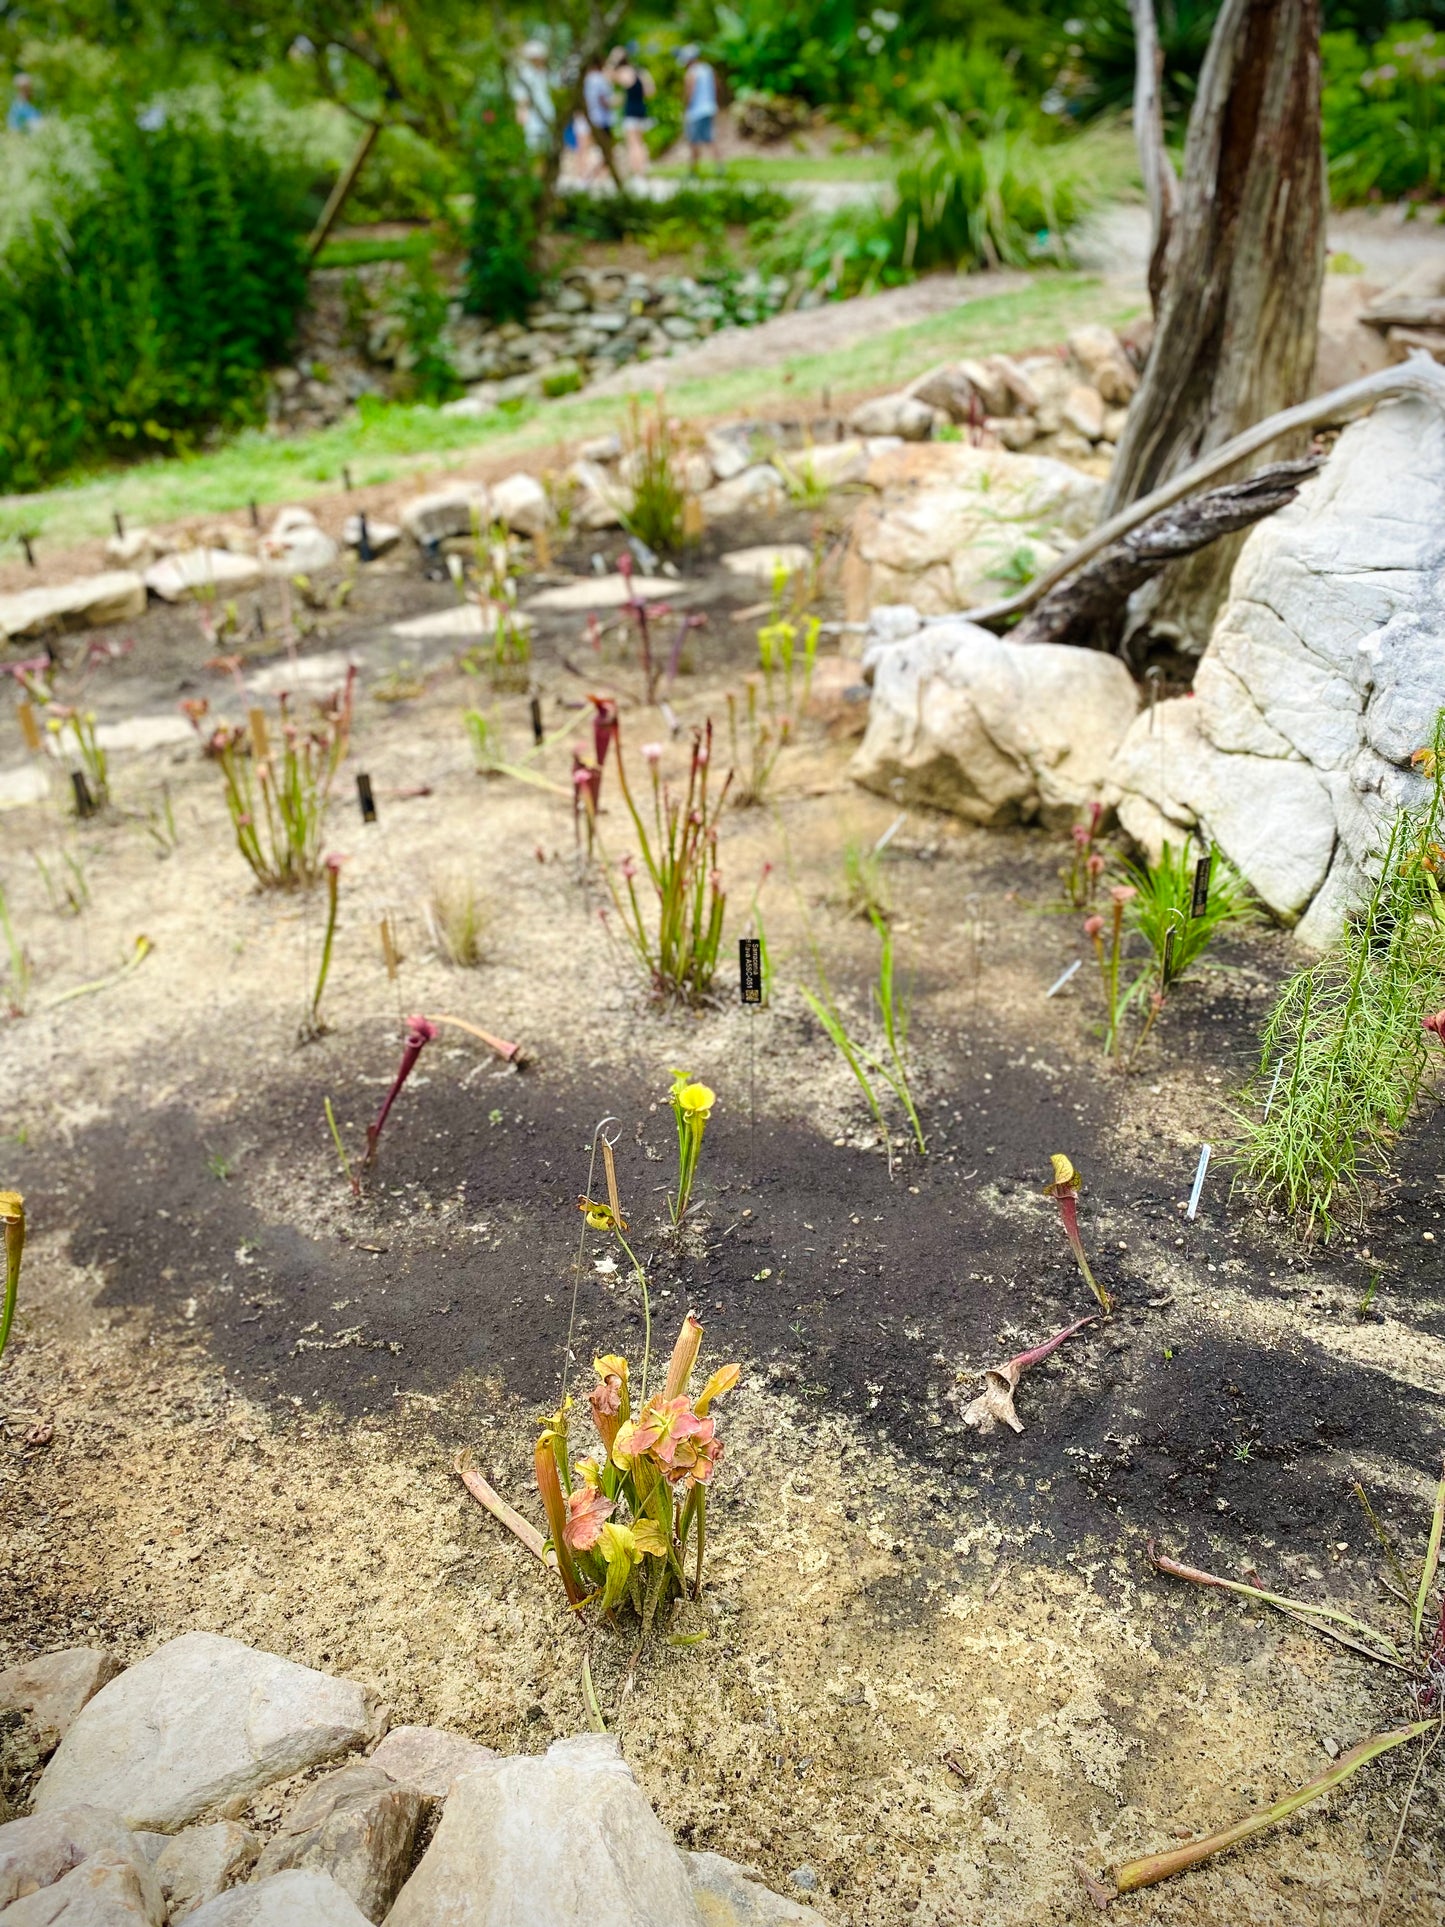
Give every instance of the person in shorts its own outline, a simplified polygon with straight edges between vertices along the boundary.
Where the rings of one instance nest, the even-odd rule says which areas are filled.
[[[716,163],[715,132],[718,98],[715,71],[695,45],[682,48],[678,56],[684,70],[684,135],[690,149],[692,172],[698,173],[705,153]]]
[[[623,94],[622,123],[630,175],[639,178],[647,174],[649,162],[645,134],[654,125],[647,106],[655,92],[655,81],[637,59],[638,48],[635,42],[622,49],[616,50],[613,57],[615,79]]]
[[[594,60],[585,74],[583,92],[585,118],[595,138],[589,146],[589,164],[584,178],[591,180],[598,178],[606,171],[606,155],[609,150],[616,119],[616,96],[610,71],[602,61]]]

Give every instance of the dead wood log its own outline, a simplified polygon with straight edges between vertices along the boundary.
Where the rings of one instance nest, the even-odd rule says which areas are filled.
[[[1222,0],[1189,121],[1182,176],[1161,263],[1151,262],[1151,293],[1156,279],[1155,328],[1145,369],[1114,459],[1102,506],[1106,518],[1143,496],[1245,427],[1308,396],[1315,362],[1318,308],[1324,261],[1325,191],[1320,114],[1320,0]],[[1159,581],[1156,626],[1198,641],[1206,636],[1234,560],[1234,546],[1224,542]],[[1152,8],[1134,0],[1135,21],[1153,38]],[[1138,49],[1140,77],[1153,54],[1147,45]]]
[[[1162,102],[1162,50],[1159,43],[1153,0],[1129,0],[1135,38],[1136,72],[1133,111],[1133,126],[1150,217],[1151,236],[1148,281],[1152,309],[1157,313],[1164,280],[1164,262],[1179,195],[1179,184],[1165,141]]]
[[[1360,320],[1383,333],[1395,328],[1436,330],[1445,329],[1445,297],[1393,297],[1386,294],[1361,313]]]
[[[1271,416],[1245,430],[1145,496],[1112,516],[1016,595],[939,619],[971,621],[999,631],[1095,558],[1160,511],[1183,500],[1280,439],[1299,433],[1341,424],[1373,407],[1378,401],[1405,395],[1421,395],[1445,410],[1445,368],[1421,354],[1403,363],[1383,369]]]
[[[1238,533],[1293,501],[1301,484],[1317,471],[1324,456],[1316,454],[1263,468],[1243,482],[1230,483],[1167,508],[1135,528],[1038,603],[1010,635],[1010,640],[1027,643],[1053,643],[1107,650],[1114,649],[1127,601],[1133,592],[1167,566],[1225,536]]]

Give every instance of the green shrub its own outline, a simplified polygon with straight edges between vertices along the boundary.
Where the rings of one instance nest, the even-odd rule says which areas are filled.
[[[261,411],[264,369],[285,354],[306,286],[303,240],[311,214],[304,170],[224,113],[204,115],[175,108],[160,127],[144,131],[120,108],[96,118],[83,166],[53,158],[36,207],[0,251],[0,489],[33,489],[80,462],[144,451],[183,450],[206,428],[253,420]]]
[[[1375,197],[1437,196],[1445,185],[1445,35],[1418,21],[1406,23],[1367,51],[1353,33],[1327,33],[1322,40],[1325,76],[1322,100],[1323,130],[1332,197],[1337,205],[1350,205]]]
[[[523,320],[542,290],[538,266],[540,181],[504,85],[492,85],[479,96],[470,123],[474,192],[466,300],[468,309],[496,323]]]
[[[1231,1153],[1243,1176],[1262,1201],[1286,1213],[1309,1235],[1332,1236],[1344,1211],[1361,1211],[1365,1176],[1389,1172],[1396,1140],[1409,1121],[1425,1078],[1437,1070],[1441,1046],[1422,1023],[1445,1003],[1445,906],[1440,887],[1445,857],[1445,717],[1442,711],[1431,747],[1418,753],[1431,785],[1424,803],[1401,811],[1390,828],[1368,899],[1333,948],[1287,981],[1263,1033],[1257,1072]]]
[[[409,378],[410,398],[433,406],[442,403],[461,392],[462,385],[442,339],[449,312],[448,296],[428,256],[413,259],[390,302],[402,328],[403,343],[402,364]]]
[[[636,195],[569,192],[559,195],[554,224],[565,233],[592,242],[647,240],[662,230],[677,232],[690,231],[694,239],[719,240],[730,227],[757,228],[782,221],[794,211],[795,204],[790,196],[773,189],[732,180],[725,176],[700,185],[681,184],[663,201]]]

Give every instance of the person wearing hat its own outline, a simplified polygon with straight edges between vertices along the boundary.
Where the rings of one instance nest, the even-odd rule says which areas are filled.
[[[13,99],[6,117],[6,125],[10,131],[23,134],[31,132],[43,118],[33,99],[33,83],[29,75],[23,72],[15,74],[13,82]]]
[[[542,155],[550,149],[556,117],[556,106],[547,69],[547,47],[540,39],[532,38],[523,45],[512,91],[515,108],[529,152]]]
[[[716,162],[715,123],[718,107],[716,76],[712,65],[703,58],[697,45],[689,45],[680,50],[678,59],[684,70],[685,101],[684,106],[684,134],[691,151],[691,168],[694,173],[699,172],[704,151]]]

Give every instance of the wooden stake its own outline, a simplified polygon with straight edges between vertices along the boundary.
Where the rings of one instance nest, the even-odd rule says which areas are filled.
[[[379,928],[383,956],[389,979],[396,981],[400,959],[394,941],[389,917],[382,917]]]
[[[21,730],[27,749],[36,754],[42,751],[42,738],[36,721],[34,707],[28,700],[22,700],[17,703],[17,714]]]
[[[270,761],[270,747],[265,713],[260,708],[252,708],[248,713],[248,720],[254,756],[258,761]]]
[[[537,568],[542,570],[551,569],[553,557],[549,532],[545,525],[538,529],[533,538],[533,558]]]

